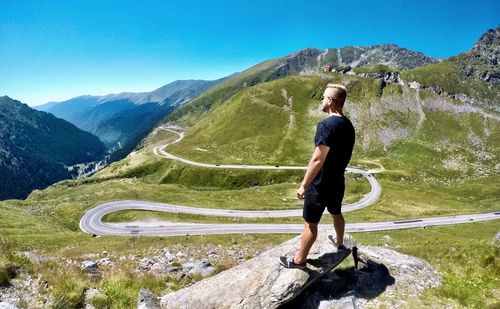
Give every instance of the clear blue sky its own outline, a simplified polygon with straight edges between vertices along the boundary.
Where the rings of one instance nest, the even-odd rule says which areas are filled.
[[[99,95],[127,91],[150,91],[178,79],[216,79],[247,68],[264,60],[283,56],[306,47],[322,48],[392,43],[435,57],[448,57],[469,49],[483,32],[500,24],[500,0],[398,1],[366,1],[356,0],[334,1],[307,0],[303,1],[285,0],[206,1],[142,0],[63,0],[0,0],[0,95],[7,95],[33,106],[51,101],[58,101],[85,94]]]

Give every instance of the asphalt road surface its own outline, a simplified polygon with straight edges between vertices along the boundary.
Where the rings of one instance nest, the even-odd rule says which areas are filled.
[[[199,208],[169,204],[141,201],[123,200],[104,203],[89,210],[82,218],[80,222],[80,228],[85,232],[97,235],[130,236],[170,236],[220,234],[255,233],[301,233],[303,229],[303,224],[208,224],[182,223],[161,221],[149,222],[112,223],[102,223],[102,217],[115,211],[132,210],[142,210],[214,216],[241,217],[252,218],[289,217],[302,215],[302,209],[258,211],[249,211]],[[415,228],[425,228],[431,226],[437,226],[500,219],[500,211],[491,213],[464,215],[429,218],[421,218],[397,221],[354,223],[346,225],[346,232],[363,232]],[[173,155],[164,150],[169,145],[180,141],[185,135],[166,127],[161,128],[180,135],[174,142],[156,147],[153,151],[156,155],[188,164],[208,168],[243,169],[284,169],[305,170],[307,167],[291,166],[237,165],[205,164],[184,159]],[[368,172],[354,168],[347,168],[346,172],[362,174],[371,184],[371,191],[360,200],[352,204],[343,205],[343,212],[357,210],[375,203],[381,194],[381,187],[374,177]]]

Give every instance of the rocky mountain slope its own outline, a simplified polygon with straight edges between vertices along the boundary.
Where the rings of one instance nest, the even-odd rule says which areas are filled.
[[[401,73],[401,77],[407,81],[414,81],[423,86],[429,88],[433,88],[436,93],[440,94],[442,93],[454,96],[475,105],[483,107],[496,112],[500,112],[500,70],[498,64],[498,60],[500,56],[500,26],[495,29],[490,29],[480,37],[469,51],[460,54],[449,58],[438,64],[430,65],[409,70]]]
[[[349,46],[341,48],[331,48],[324,50],[312,48],[304,49],[283,57],[266,61],[256,65],[225,81],[206,92],[185,106],[179,108],[166,118],[167,121],[174,121],[186,125],[190,125],[213,106],[216,107],[240,90],[257,84],[290,76],[316,74],[322,72],[325,65],[330,66],[332,70],[349,70],[354,67],[361,68],[368,68],[378,65],[383,65],[397,71],[438,63],[440,60],[426,56],[421,53],[402,48],[392,44],[371,46]]]
[[[48,113],[37,111],[20,102],[5,96],[0,98],[0,199],[26,197],[34,189],[43,188],[62,179],[70,178],[74,174],[69,167],[79,164],[103,159],[105,152],[105,148],[98,138],[77,128],[73,125]]]
[[[495,29],[490,29],[479,38],[479,39],[470,50],[457,56],[452,58],[451,60],[457,62],[460,66],[460,70],[463,77],[473,77],[487,83],[490,86],[498,85],[500,81],[500,26]]]

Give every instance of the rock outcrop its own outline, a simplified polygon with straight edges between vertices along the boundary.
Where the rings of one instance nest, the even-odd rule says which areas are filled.
[[[499,66],[500,54],[500,26],[495,29],[490,29],[482,35],[470,50],[455,57],[450,58],[459,64],[462,75],[466,77],[473,77],[482,81],[490,85],[491,86],[500,84],[500,70]]]
[[[359,260],[357,267],[336,270],[328,274],[307,289],[298,297],[281,309],[292,308],[346,308],[408,308],[413,306],[426,307],[419,303],[419,297],[426,288],[435,288],[440,285],[441,280],[439,275],[426,261],[382,247],[358,246],[357,255]],[[380,298],[381,294],[386,297]]]
[[[189,308],[329,308],[361,308],[386,306],[391,307],[405,307],[419,302],[419,297],[425,289],[438,287],[441,282],[440,276],[426,261],[400,253],[384,247],[356,246],[353,239],[348,236],[346,242],[349,249],[338,252],[327,237],[331,230],[320,230],[318,239],[312,249],[305,270],[297,269],[287,269],[280,265],[278,260],[279,256],[293,254],[298,246],[300,240],[300,236],[267,251],[233,268],[201,281],[187,288],[156,298],[147,291],[143,291],[138,302],[145,308]],[[355,259],[348,261],[354,266],[331,271],[339,263],[352,254]],[[149,305],[145,305],[145,294]],[[378,297],[383,294],[383,298]]]
[[[350,249],[339,251],[335,248],[327,237],[331,231],[322,230],[319,234],[318,238],[310,253],[306,269],[287,269],[279,264],[279,257],[283,255],[292,255],[299,246],[300,236],[295,238],[263,253],[256,257],[217,275],[203,280],[187,288],[161,297],[161,308],[275,308],[286,303],[298,295],[308,286],[327,273],[352,253]],[[348,247],[352,248],[353,242],[351,241]]]

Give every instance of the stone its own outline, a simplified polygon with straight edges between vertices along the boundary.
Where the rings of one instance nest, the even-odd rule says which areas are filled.
[[[101,276],[101,272],[96,262],[92,261],[82,261],[80,265],[82,269],[88,273],[93,278],[100,278]]]
[[[8,302],[0,302],[0,309],[17,309],[19,308],[14,305]]]
[[[114,268],[114,263],[108,258],[103,258],[97,261],[97,263],[98,267],[102,267],[101,266],[109,268]]]
[[[493,246],[498,247],[496,248],[500,247],[500,232],[497,232],[495,236],[492,241]]]
[[[211,250],[207,252],[206,255],[208,259],[216,259],[220,257],[218,253],[216,251],[212,250]]]
[[[187,256],[187,255],[180,251],[178,253],[177,251],[176,257],[180,259],[188,257]]]
[[[413,89],[421,89],[422,87],[423,86],[419,83],[415,81],[413,81],[409,83],[409,87]]]
[[[84,293],[84,297],[85,309],[95,309],[95,307],[90,304],[90,301],[95,297],[96,297],[101,294],[101,290],[100,289],[92,288],[87,288]]]
[[[400,82],[400,77],[399,73],[391,72],[389,72],[385,74],[383,78],[383,81],[387,83],[396,83],[396,84]]]
[[[80,263],[82,264],[81,265],[82,269],[89,272],[93,272],[98,270],[98,266],[96,262],[92,261],[84,261]]]
[[[17,308],[17,304],[19,304],[19,300],[24,300],[23,308],[51,308],[53,304],[52,298],[48,295],[42,292],[47,290],[47,282],[43,280],[40,276],[36,279],[25,273],[20,273],[19,276],[11,280],[11,285],[7,287],[0,287],[0,308],[7,309]]]
[[[319,279],[346,258],[350,254],[351,249],[337,251],[327,236],[332,233],[331,229],[320,228],[318,238],[311,250],[306,269],[287,269],[280,265],[279,257],[285,255],[292,255],[297,250],[300,240],[300,235],[282,244],[264,252],[252,259],[248,260],[237,266],[211,277],[202,280],[187,288],[161,296],[161,308],[275,308],[289,301],[298,295],[309,285]],[[352,249],[353,243],[348,237],[345,243]]]
[[[167,262],[171,262],[176,259],[176,255],[173,254],[169,251],[165,251],[164,256]]]
[[[162,275],[167,273],[168,271],[167,263],[165,258],[160,256],[155,256],[153,257],[146,257],[142,258],[139,262],[138,267],[136,270],[138,272],[150,272],[154,275]]]
[[[384,235],[382,239],[383,239],[383,241],[387,244],[392,242],[394,240],[388,235]]]
[[[292,308],[384,308],[407,308],[409,298],[414,298],[413,303],[418,304],[418,298],[426,288],[436,288],[441,282],[438,274],[428,263],[420,259],[397,252],[393,250],[379,247],[360,246],[357,248],[358,268],[354,267],[334,270],[312,285],[299,296],[291,302],[282,307],[283,309]],[[382,294],[386,297],[380,299]],[[426,307],[424,303],[420,307]]]
[[[49,256],[44,256],[40,255],[33,251],[22,251],[24,252],[20,252],[19,255],[26,258],[31,262],[34,264],[39,264],[46,261],[53,259],[53,257]]]
[[[182,264],[182,271],[188,273],[192,275],[193,274],[198,273],[205,277],[206,276],[212,273],[215,269],[209,261],[196,261],[194,262],[189,262]]]
[[[146,289],[142,288],[141,288],[138,299],[137,304],[137,308],[140,309],[161,309],[159,300],[153,293]]]

